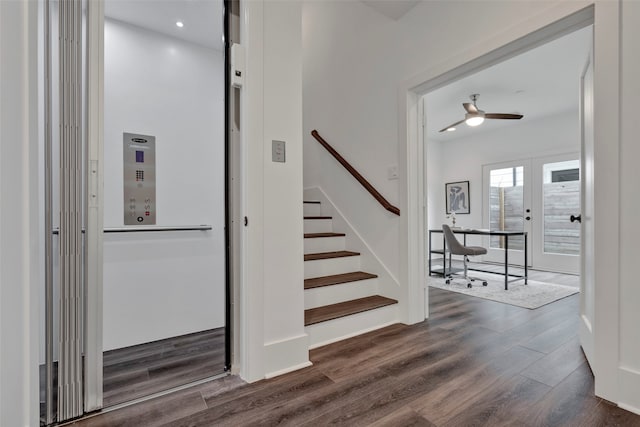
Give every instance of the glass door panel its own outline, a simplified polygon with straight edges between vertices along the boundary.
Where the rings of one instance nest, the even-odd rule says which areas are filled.
[[[536,268],[573,273],[578,273],[580,249],[580,223],[576,221],[572,222],[569,217],[580,214],[580,162],[577,154],[534,159],[534,165],[536,176],[535,180],[537,185],[534,191],[534,206],[539,207],[539,211],[534,215],[542,219],[534,223],[534,244],[533,248]]]
[[[522,231],[524,227],[524,186],[523,177],[524,167],[522,166],[490,170],[490,229],[504,231]],[[490,247],[497,249],[504,249],[505,245],[504,237],[498,236],[492,236]],[[509,244],[509,248],[522,250],[524,242],[522,237],[518,236],[510,239]]]
[[[530,192],[528,186],[529,161],[523,162],[512,162],[493,165],[487,165],[483,167],[485,187],[484,220],[484,227],[492,230],[507,231],[528,231],[531,218],[530,203]],[[508,243],[510,263],[523,265],[524,261],[524,236],[514,236],[507,238],[503,236],[492,236],[487,239],[488,253],[485,259],[491,261],[504,262],[504,251]]]

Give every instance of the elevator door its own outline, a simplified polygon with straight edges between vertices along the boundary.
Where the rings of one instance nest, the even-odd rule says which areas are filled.
[[[104,36],[104,184],[103,299],[103,405],[109,407],[224,373],[226,336],[225,208],[224,57],[222,42],[223,8],[219,1],[157,2],[123,0],[105,3]]]
[[[40,412],[42,423],[60,422],[83,415],[85,400],[84,364],[85,359],[84,336],[85,317],[86,239],[86,146],[85,128],[86,110],[85,40],[86,4],[83,0],[49,1],[43,3],[44,34],[42,48],[43,89],[39,96],[43,111],[40,125],[42,129],[43,174],[40,178],[44,209],[41,214],[45,258],[41,304],[40,384]]]

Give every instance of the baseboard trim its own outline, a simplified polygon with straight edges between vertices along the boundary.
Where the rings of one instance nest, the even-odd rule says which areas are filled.
[[[265,344],[264,348],[265,374],[264,378],[270,378],[300,369],[311,365],[308,356],[308,336],[306,333],[296,336]]]
[[[636,414],[639,415],[640,415],[640,408],[633,407],[633,406],[622,403],[619,403],[618,406],[620,408]]]
[[[279,371],[272,372],[268,373],[265,375],[265,379],[269,379],[301,369],[312,366],[314,364],[310,361],[308,361],[298,365],[286,368]]]
[[[640,415],[640,395],[637,390],[640,390],[640,372],[630,368],[624,367],[619,367],[619,383],[618,406],[623,409],[627,410],[636,414]]]
[[[318,343],[309,346],[309,350],[321,347],[350,338],[351,338],[386,327],[399,323],[399,321],[396,320],[388,322],[358,331],[353,333],[348,334]]]

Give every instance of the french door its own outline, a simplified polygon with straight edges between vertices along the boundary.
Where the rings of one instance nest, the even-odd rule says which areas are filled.
[[[539,269],[577,274],[579,269],[580,241],[580,224],[575,220],[580,211],[580,162],[578,153],[533,158],[488,165],[483,166],[484,198],[483,227],[494,230],[523,231],[528,232],[528,265]],[[488,250],[485,260],[496,262],[503,262],[506,243],[502,237],[490,236],[484,243]],[[524,239],[520,237],[513,237],[508,241],[510,263],[517,265],[524,265]]]
[[[533,265],[537,268],[545,270],[577,274],[579,270],[580,248],[580,223],[575,219],[580,213],[580,156],[576,153],[532,159],[533,183],[532,193],[533,198],[532,215]],[[570,220],[573,214],[574,220]]]
[[[505,162],[483,166],[483,185],[484,189],[483,198],[483,227],[487,229],[506,231],[524,231],[531,234],[531,160],[524,160]],[[484,245],[488,251],[485,260],[495,262],[504,262],[504,253],[507,243],[504,236],[489,236],[485,238]],[[524,265],[524,238],[520,236],[509,237],[508,245],[510,263],[517,265]],[[532,239],[528,239],[528,253],[531,253]],[[528,263],[531,264],[531,256]]]

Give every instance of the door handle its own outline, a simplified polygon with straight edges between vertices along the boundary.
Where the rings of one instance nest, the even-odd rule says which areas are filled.
[[[572,223],[576,221],[580,223],[581,223],[581,214],[576,216],[572,215],[570,216],[570,220]]]

